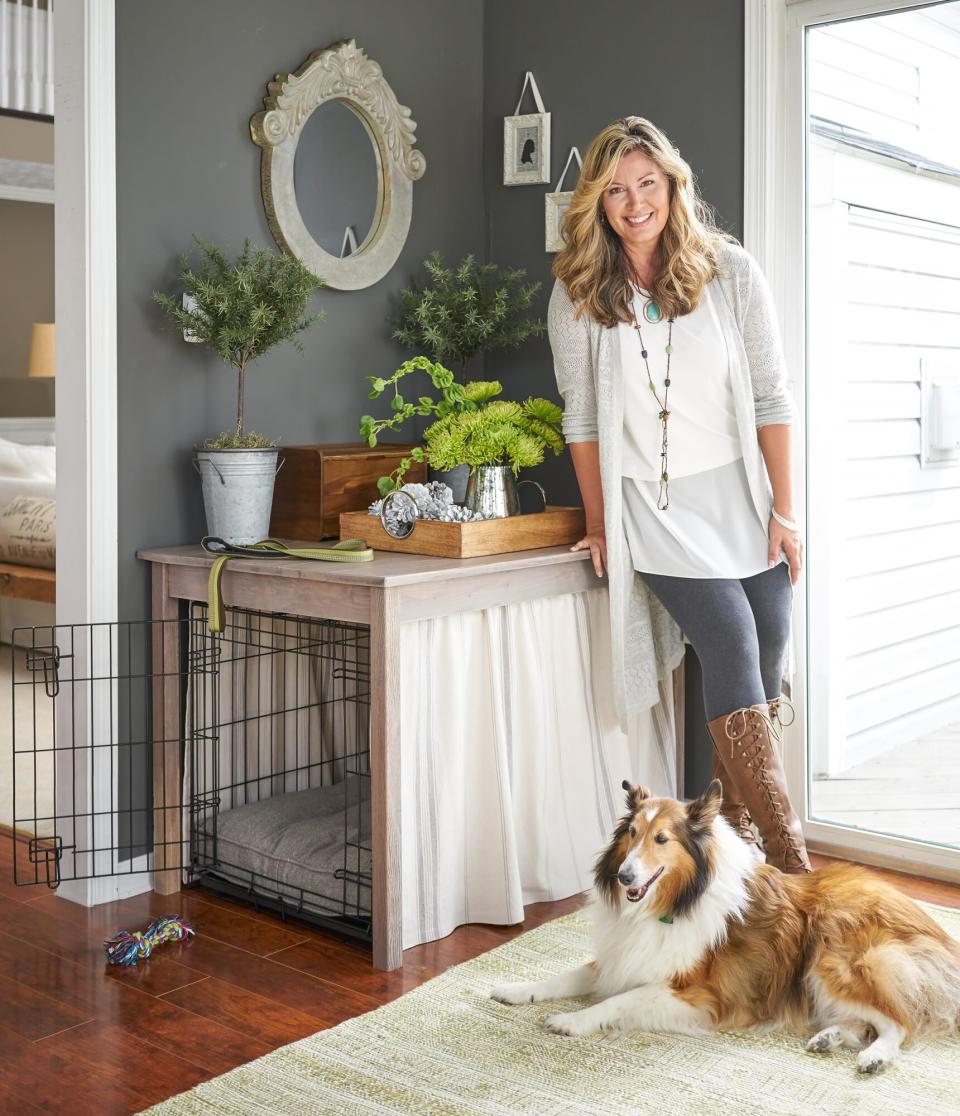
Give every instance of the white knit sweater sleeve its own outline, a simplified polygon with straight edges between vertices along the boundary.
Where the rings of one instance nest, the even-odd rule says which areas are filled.
[[[596,390],[588,323],[585,313],[578,320],[565,286],[560,280],[555,280],[548,310],[548,335],[552,350],[556,380],[559,392],[564,401],[563,434],[568,443],[598,441]]]
[[[738,303],[737,315],[750,372],[757,428],[772,424],[791,424],[796,421],[797,408],[788,386],[788,375],[775,306],[770,287],[757,261],[742,246],[727,244],[726,253],[734,268]]]

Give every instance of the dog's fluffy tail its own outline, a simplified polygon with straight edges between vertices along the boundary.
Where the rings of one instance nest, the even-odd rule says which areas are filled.
[[[872,948],[862,961],[869,967],[875,988],[897,1005],[910,1021],[915,1032],[960,1034],[960,942],[924,938],[906,942],[889,942]]]

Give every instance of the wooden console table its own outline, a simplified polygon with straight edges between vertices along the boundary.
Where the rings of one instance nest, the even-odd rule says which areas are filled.
[[[400,680],[400,627],[407,622],[588,590],[607,583],[598,579],[586,551],[573,552],[564,546],[462,560],[378,551],[373,563],[351,564],[285,560],[238,561],[226,567],[221,585],[226,606],[367,624],[370,630],[370,762],[371,766],[373,966],[392,970],[402,964],[400,733],[403,713]],[[179,618],[181,601],[206,601],[210,557],[198,546],[142,550],[138,556],[152,564],[152,619],[171,620]],[[154,708],[154,739],[165,743],[154,752],[155,801],[180,802],[180,701],[172,686]],[[179,870],[163,867],[163,851],[175,848],[180,839],[178,811],[164,810],[158,820],[154,889],[167,895],[180,889]],[[162,646],[164,675],[179,671],[179,648],[168,639]],[[682,719],[678,719],[678,735],[682,740]]]

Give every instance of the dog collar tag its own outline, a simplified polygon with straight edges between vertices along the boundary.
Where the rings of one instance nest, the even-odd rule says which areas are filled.
[[[660,917],[659,921],[666,924],[672,924],[674,920],[672,916],[668,915]]]

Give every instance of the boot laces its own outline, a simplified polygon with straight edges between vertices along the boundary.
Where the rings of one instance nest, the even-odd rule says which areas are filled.
[[[768,702],[771,725],[778,743],[782,745],[783,735],[783,729],[793,724],[795,720],[795,710],[789,698],[784,695],[780,695]],[[784,704],[789,711],[789,720],[783,720],[782,713]]]

